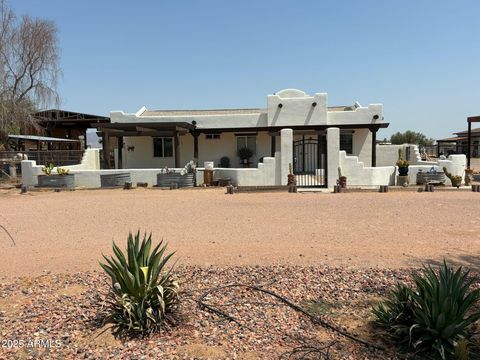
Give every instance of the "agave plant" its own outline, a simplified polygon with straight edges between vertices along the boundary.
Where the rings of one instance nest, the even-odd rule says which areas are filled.
[[[117,332],[124,332],[143,335],[162,328],[171,322],[173,314],[178,304],[178,284],[173,278],[172,272],[173,266],[167,269],[167,264],[174,253],[165,255],[167,245],[162,241],[151,251],[152,243],[151,234],[147,237],[145,233],[140,242],[140,231],[133,236],[131,232],[128,237],[126,254],[113,242],[113,248],[114,256],[109,258],[103,255],[106,264],[100,263],[101,266],[110,277],[112,282],[109,297],[109,314],[107,321],[114,324]]]
[[[422,272],[413,275],[414,288],[403,285],[398,285],[385,302],[373,309],[377,323],[386,328],[395,339],[417,353],[430,354],[434,351],[440,359],[453,358],[460,350],[459,346],[464,347],[465,341],[469,339],[471,325],[480,319],[480,312],[476,306],[480,300],[480,289],[470,290],[474,280],[469,277],[469,271],[463,271],[461,266],[456,271],[444,262],[437,273],[431,266],[424,268]]]

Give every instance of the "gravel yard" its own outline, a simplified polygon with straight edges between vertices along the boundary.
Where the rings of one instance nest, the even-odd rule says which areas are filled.
[[[264,285],[268,288],[305,307],[323,319],[373,343],[379,343],[378,334],[372,334],[370,308],[397,279],[407,279],[406,271],[366,270],[357,271],[325,267],[274,266],[268,267],[214,267],[205,268],[180,266],[178,270],[179,277],[188,280],[185,284],[181,311],[183,319],[179,325],[171,330],[143,339],[131,339],[123,342],[113,336],[102,324],[104,302],[107,279],[97,271],[71,275],[57,275],[47,274],[30,280],[19,279],[0,288],[0,320],[3,324],[0,334],[2,339],[18,339],[27,342],[31,339],[49,339],[55,344],[49,350],[16,346],[0,348],[6,358],[29,358],[142,359],[146,358],[159,359],[277,359],[283,354],[305,343],[318,346],[330,345],[330,359],[381,359],[392,358],[392,352],[383,353],[352,342],[320,326],[314,324],[306,317],[282,305],[273,298],[241,289],[221,291],[207,298],[210,304],[219,304],[220,309],[238,318],[243,326],[226,321],[197,307],[197,299],[208,288],[234,282]]]
[[[410,271],[425,262],[438,263],[444,256],[454,262],[469,265],[477,277],[480,267],[480,195],[468,192],[417,193],[413,192],[322,194],[265,193],[225,195],[223,189],[165,191],[146,189],[114,190],[62,192],[32,192],[20,196],[17,190],[0,192],[0,222],[13,236],[17,246],[12,246],[9,237],[0,228],[0,358],[101,358],[142,359],[155,358],[178,359],[277,359],[302,345],[327,347],[330,359],[395,359],[395,348],[388,344],[372,323],[371,309],[397,281],[409,281]],[[120,341],[102,324],[108,280],[99,270],[98,261],[103,253],[110,253],[112,239],[124,248],[127,233],[138,229],[152,231],[155,239],[166,238],[179,259],[177,275],[182,284],[181,320],[177,326],[148,338]],[[269,296],[241,288],[222,289],[208,296],[205,301],[239,320],[241,326],[199,308],[197,301],[206,290],[231,283],[260,285],[298,304],[321,319],[371,343],[381,343],[391,350],[387,353],[368,348],[336,334]],[[51,341],[49,350],[35,344],[36,340]],[[8,340],[22,341],[33,346],[16,346]]]

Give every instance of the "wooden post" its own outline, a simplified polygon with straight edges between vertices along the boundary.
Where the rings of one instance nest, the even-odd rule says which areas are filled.
[[[192,132],[194,143],[193,157],[195,162],[198,162],[198,137],[199,135],[197,131],[194,131]]]
[[[371,129],[372,137],[372,146],[371,161],[371,165],[372,167],[376,167],[376,134],[378,130],[379,129]]]
[[[175,131],[174,136],[174,150],[175,164],[175,168],[179,168],[180,166],[180,157],[179,142],[179,138],[178,133],[179,132]]]
[[[467,168],[470,169],[471,159],[471,123],[472,122],[468,121],[468,129],[467,146]]]
[[[123,168],[123,136],[118,136],[118,148],[117,152],[118,156],[118,168],[121,169]]]
[[[103,131],[102,134],[102,147],[103,167],[104,169],[108,169],[110,168],[109,159],[109,137],[107,132]]]
[[[275,156],[276,148],[276,136],[275,134],[271,134],[271,157],[274,157]]]

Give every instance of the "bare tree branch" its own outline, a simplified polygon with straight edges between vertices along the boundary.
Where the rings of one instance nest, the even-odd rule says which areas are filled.
[[[27,15],[17,18],[13,11],[9,8],[4,0],[0,0],[0,136],[0,147],[5,144],[8,134],[39,127],[30,113],[53,104],[58,105],[59,97],[56,89],[58,79],[61,73],[59,65],[58,32],[56,25],[49,20],[33,18]]]

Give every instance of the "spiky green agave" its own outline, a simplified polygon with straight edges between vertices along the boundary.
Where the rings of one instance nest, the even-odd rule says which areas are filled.
[[[468,338],[471,325],[480,319],[480,312],[474,308],[480,300],[480,289],[470,290],[475,280],[469,277],[469,271],[463,271],[461,266],[456,271],[444,262],[437,272],[430,266],[424,268],[422,272],[413,274],[414,287],[410,287],[400,284],[391,292],[386,301],[373,309],[376,322],[385,328],[392,334],[393,338],[415,352],[428,354],[434,352],[443,360],[454,356],[457,344]]]
[[[141,242],[139,230],[134,236],[130,232],[128,236],[126,254],[113,242],[113,248],[114,256],[109,258],[103,254],[106,263],[99,264],[110,277],[112,282],[109,297],[109,314],[107,321],[115,325],[117,332],[126,332],[135,334],[145,334],[160,329],[169,323],[170,316],[175,310],[178,303],[178,283],[173,279],[172,272],[173,266],[167,269],[167,263],[175,253],[165,254],[167,246],[162,240],[151,252],[152,242],[151,235],[144,234]]]

